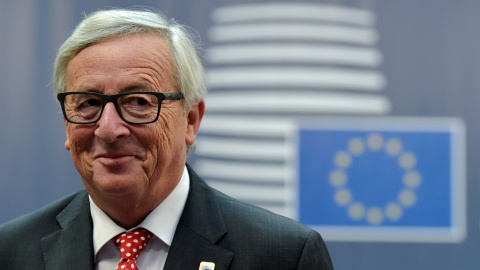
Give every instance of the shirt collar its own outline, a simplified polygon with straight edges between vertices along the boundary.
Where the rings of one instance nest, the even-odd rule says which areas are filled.
[[[130,230],[134,230],[139,227],[147,229],[169,246],[171,245],[175,231],[184,208],[187,198],[189,192],[190,180],[186,166],[185,165],[183,174],[179,183],[166,199],[162,202],[135,228]],[[93,243],[95,255],[96,256],[102,247],[115,236],[127,230],[119,226],[104,213],[93,201],[89,196],[91,214],[93,223]]]

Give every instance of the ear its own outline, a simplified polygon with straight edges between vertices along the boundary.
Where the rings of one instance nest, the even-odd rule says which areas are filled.
[[[68,137],[68,131],[66,131],[66,137],[65,146],[66,150],[69,150],[70,152],[70,143]],[[67,122],[64,117],[63,121],[64,119],[65,126],[67,126]]]
[[[191,108],[187,115],[187,124],[185,140],[187,145],[191,145],[195,143],[196,135],[198,130],[205,111],[205,103],[203,99]]]

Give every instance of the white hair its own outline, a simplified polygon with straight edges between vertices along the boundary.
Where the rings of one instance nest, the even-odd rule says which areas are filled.
[[[67,67],[69,62],[74,56],[87,47],[113,37],[129,35],[137,33],[151,33],[163,37],[169,44],[173,55],[173,59],[175,67],[175,80],[176,86],[185,97],[184,104],[184,110],[186,111],[205,97],[206,93],[204,78],[203,68],[197,52],[197,45],[195,42],[194,35],[184,26],[177,23],[173,20],[168,20],[160,13],[148,10],[114,9],[109,10],[100,10],[86,16],[84,20],[77,26],[72,34],[60,47],[55,61],[54,82],[55,94],[66,91]]]

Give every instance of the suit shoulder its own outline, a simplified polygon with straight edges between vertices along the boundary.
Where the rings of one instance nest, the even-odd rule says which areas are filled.
[[[17,218],[0,225],[0,238],[2,238],[2,242],[10,238],[13,238],[19,236],[25,237],[27,235],[32,236],[36,234],[42,235],[46,232],[53,230],[58,229],[59,225],[56,218],[71,201],[83,193],[85,191],[81,191],[63,198],[45,206],[42,208],[33,212]]]
[[[292,219],[273,213],[269,211],[240,201],[232,198],[220,192],[215,191],[228,233],[222,241],[220,245],[230,250],[234,250],[236,255],[235,261],[248,262],[256,262],[253,264],[260,265],[268,261],[266,267],[274,267],[271,269],[333,269],[329,253],[327,248],[320,234],[308,227]],[[253,253],[248,256],[244,254],[245,249]]]
[[[312,233],[312,229],[290,218],[285,217],[262,208],[243,202],[215,190],[222,213],[228,226],[229,224],[235,227],[241,226],[245,228],[249,228],[256,231],[261,231],[284,232],[280,235],[294,235],[302,237],[308,237],[308,235]]]

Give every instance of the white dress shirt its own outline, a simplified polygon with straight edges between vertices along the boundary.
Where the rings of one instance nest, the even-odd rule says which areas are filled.
[[[152,211],[137,227],[130,230],[132,231],[139,227],[147,229],[155,235],[149,242],[137,260],[137,265],[140,270],[157,269],[163,269],[174,235],[179,220],[184,208],[188,194],[190,181],[187,169],[185,168],[182,177],[179,183],[167,198]],[[120,260],[120,252],[116,245],[113,243],[112,238],[126,230],[119,226],[104,213],[90,198],[90,207],[93,224],[93,243],[95,255],[95,268],[99,270],[112,270],[116,268]]]

